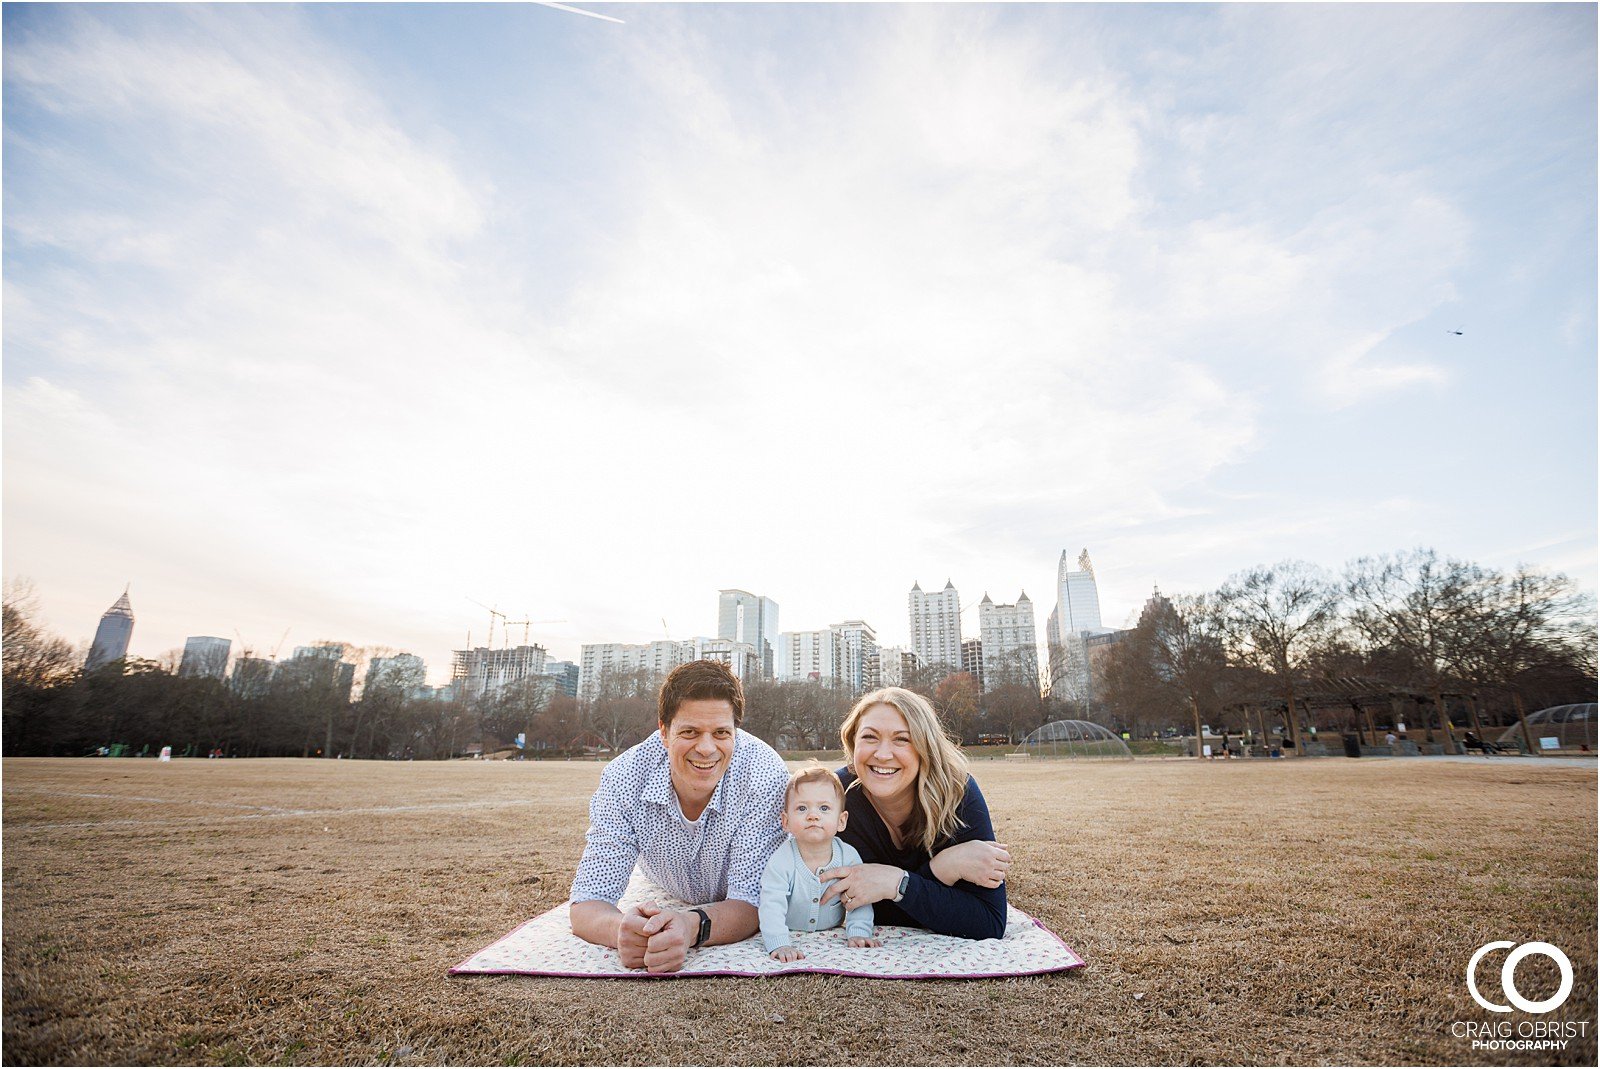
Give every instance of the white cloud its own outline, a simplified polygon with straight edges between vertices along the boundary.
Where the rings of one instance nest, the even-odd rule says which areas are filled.
[[[657,9],[610,38],[613,96],[570,119],[574,134],[616,142],[618,212],[573,229],[581,253],[537,247],[528,219],[550,209],[518,186],[517,163],[556,146],[510,144],[497,173],[466,165],[448,130],[407,127],[347,58],[289,9],[81,10],[7,42],[8,97],[52,116],[31,126],[8,119],[7,556],[32,562],[110,497],[126,509],[122,545],[95,566],[177,582],[174,544],[210,618],[260,620],[262,646],[288,623],[331,637],[417,648],[439,669],[459,626],[482,630],[468,595],[548,619],[572,656],[579,641],[655,638],[663,614],[678,636],[707,630],[715,588],[733,584],[777,596],[793,628],[864,615],[890,642],[904,638],[904,591],[913,579],[1045,600],[1060,546],[1115,539],[1145,559],[1206,560],[1305,531],[1216,516],[1209,480],[1281,450],[1262,417],[1296,407],[1362,405],[1453,384],[1436,359],[1402,345],[1404,329],[1450,301],[1476,233],[1456,199],[1412,159],[1348,157],[1336,167],[1310,142],[1329,113],[1294,63],[1273,68],[1288,101],[1197,111],[1184,94],[1081,59],[1021,19],[975,8],[830,10],[853,31],[804,62],[806,42],[742,40],[756,16],[700,8]],[[1255,42],[1197,43],[1187,76],[1242,63]],[[555,256],[583,267],[554,300],[532,284]],[[42,586],[106,582],[61,563],[27,565]],[[95,422],[101,437],[76,433],[58,410]]]

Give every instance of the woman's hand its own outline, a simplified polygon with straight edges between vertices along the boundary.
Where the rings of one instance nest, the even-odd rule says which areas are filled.
[[[997,842],[981,840],[972,840],[949,847],[934,856],[930,864],[935,874],[941,882],[949,886],[963,880],[978,886],[993,888],[1003,883],[1011,863],[1011,857],[1005,845]]]
[[[819,874],[821,879],[834,881],[821,898],[824,904],[838,899],[847,910],[876,902],[893,898],[897,893],[904,870],[897,867],[879,864],[862,864],[828,869]]]

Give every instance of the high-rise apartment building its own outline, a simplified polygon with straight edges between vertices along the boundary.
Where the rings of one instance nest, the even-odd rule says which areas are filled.
[[[986,593],[979,605],[979,620],[984,662],[983,682],[986,689],[1007,685],[1028,684],[1038,687],[1038,656],[1034,609],[1024,590],[1014,604],[995,604]]]
[[[831,682],[835,675],[835,667],[838,660],[837,637],[830,629],[780,632],[775,666],[777,677],[781,680]]]
[[[698,637],[692,640],[693,650],[691,659],[716,661],[726,664],[742,684],[765,678],[770,658],[764,659],[756,645],[724,638]]]
[[[808,680],[847,689],[852,693],[863,693],[879,686],[879,649],[874,628],[860,620],[849,620],[818,630],[780,633],[776,663],[778,678],[786,680]]]
[[[652,677],[663,678],[679,665],[693,659],[695,643],[665,639],[642,644],[608,643],[583,645],[580,652],[578,693],[579,699],[590,700],[599,695],[603,681],[609,676],[624,675],[642,671]]]
[[[904,647],[879,647],[879,687],[903,687],[913,680],[920,663],[916,653]]]
[[[778,620],[779,608],[773,599],[737,589],[727,589],[719,591],[718,627],[716,637],[753,646],[758,652],[761,664],[761,676],[771,679],[775,673],[775,658],[779,632]]]
[[[580,673],[579,663],[567,661],[546,661],[545,673],[555,679],[561,691],[571,697],[577,698]]]
[[[984,652],[982,640],[978,638],[972,638],[961,641],[961,671],[972,677],[981,690],[985,689],[984,676]]]
[[[862,694],[879,686],[879,649],[874,629],[861,620],[850,620],[831,626],[829,630],[838,636],[839,655],[836,667],[836,683],[854,694]]]
[[[909,619],[912,648],[924,665],[941,666],[953,671],[959,670],[961,663],[961,628],[959,596],[951,581],[947,580],[946,588],[935,594],[925,593],[916,582],[908,597]]]
[[[109,663],[126,658],[134,623],[128,591],[125,587],[124,593],[102,616],[85,662],[85,670],[90,671]]]
[[[546,649],[537,644],[495,649],[477,647],[467,650],[455,650],[452,654],[452,683],[456,684],[459,697],[476,698],[505,687],[545,679]]]
[[[183,677],[200,677],[224,680],[231,651],[231,640],[209,636],[187,637],[179,668],[179,675]]]
[[[1088,701],[1092,698],[1086,639],[1105,632],[1101,620],[1097,584],[1088,552],[1084,548],[1073,569],[1065,549],[1058,563],[1057,604],[1050,616],[1047,630],[1050,647],[1051,692],[1062,694],[1070,700]]]

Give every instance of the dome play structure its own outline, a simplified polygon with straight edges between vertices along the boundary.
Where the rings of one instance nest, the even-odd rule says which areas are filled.
[[[1541,747],[1541,739],[1556,737],[1560,749],[1586,749],[1592,752],[1596,746],[1596,715],[1597,703],[1579,703],[1549,707],[1529,714],[1526,719],[1535,748]],[[1521,724],[1514,724],[1503,732],[1497,741],[1498,745],[1514,749],[1521,743]]]
[[[1034,756],[1045,757],[1118,759],[1132,759],[1132,753],[1123,739],[1101,725],[1081,720],[1059,720],[1045,724],[1031,732],[1021,743],[1019,749]]]

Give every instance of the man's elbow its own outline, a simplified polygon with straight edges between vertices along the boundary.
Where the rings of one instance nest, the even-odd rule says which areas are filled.
[[[573,935],[592,944],[616,946],[614,941],[608,941],[605,937],[605,915],[616,913],[615,908],[608,903],[597,901],[573,902],[569,908],[569,922]]]
[[[723,925],[727,942],[737,942],[757,932],[760,926],[760,917],[758,908],[750,903],[736,899],[730,899],[723,903],[719,918]]]

